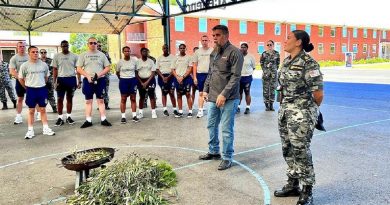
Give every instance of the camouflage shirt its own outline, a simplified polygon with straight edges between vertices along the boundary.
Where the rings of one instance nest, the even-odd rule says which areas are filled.
[[[277,72],[280,62],[280,56],[278,52],[274,50],[269,50],[263,52],[260,59],[260,63],[263,71],[263,77],[265,77],[266,78],[271,76],[271,73]]]
[[[5,79],[9,79],[10,76],[9,73],[8,63],[3,61],[1,61],[0,66],[0,78],[3,79],[3,78]]]
[[[319,64],[310,56],[303,51],[301,51],[295,58],[291,59],[291,56],[287,57],[284,61],[278,75],[279,84],[281,85],[283,98],[282,103],[289,103],[293,102],[296,104],[308,104],[304,101],[313,101],[312,92],[318,90],[323,90],[323,77],[320,68]]]
[[[52,78],[53,74],[53,67],[51,66],[52,62],[52,59],[50,58],[46,58],[46,60],[45,61],[41,60],[44,62],[48,65],[49,69],[50,76],[48,77],[51,78]]]

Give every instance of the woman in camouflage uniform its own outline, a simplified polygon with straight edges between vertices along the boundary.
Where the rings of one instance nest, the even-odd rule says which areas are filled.
[[[263,52],[260,59],[260,63],[262,68],[263,74],[262,78],[263,86],[263,99],[266,109],[266,111],[274,111],[273,104],[275,99],[275,95],[274,92],[276,88],[277,82],[277,72],[280,62],[280,57],[279,52],[274,50],[274,41],[270,40],[267,43],[267,50]]]
[[[281,99],[278,119],[279,131],[281,137],[283,156],[288,166],[287,171],[288,180],[286,185],[280,190],[276,190],[274,194],[276,197],[299,196],[298,205],[308,205],[313,203],[312,191],[312,187],[315,182],[315,176],[314,172],[310,145],[318,115],[318,110],[323,98],[323,77],[318,63],[310,56],[305,52],[309,52],[315,48],[310,42],[310,37],[304,30],[295,30],[289,34],[284,44],[284,50],[291,54],[284,60],[278,75],[278,80],[280,84]],[[301,191],[299,187],[300,183],[303,186]]]

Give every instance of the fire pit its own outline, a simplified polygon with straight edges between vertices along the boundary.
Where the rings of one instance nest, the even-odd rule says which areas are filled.
[[[77,189],[83,181],[84,182],[88,177],[89,175],[89,170],[92,169],[104,166],[104,164],[110,161],[114,157],[115,149],[111,148],[104,147],[100,148],[95,148],[76,152],[69,155],[61,159],[62,164],[65,168],[69,170],[76,171],[76,178],[75,189]]]

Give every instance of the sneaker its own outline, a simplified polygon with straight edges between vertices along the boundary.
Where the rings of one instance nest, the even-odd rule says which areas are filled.
[[[20,116],[21,117],[16,116],[15,119],[14,123],[15,125],[23,123],[22,122],[22,117]]]
[[[57,108],[55,107],[53,108],[51,109],[53,109],[53,113],[57,113]]]
[[[152,112],[152,118],[155,119],[157,118],[157,116],[156,112]]]
[[[58,118],[55,124],[55,126],[60,126],[64,125],[64,120],[60,118]]]
[[[238,106],[236,112],[237,114],[240,113],[240,108]]]
[[[56,133],[49,128],[45,128],[47,129],[43,129],[43,135],[47,135],[50,136],[56,135],[54,134]]]
[[[203,117],[203,111],[199,110],[196,117],[199,118]]]
[[[70,117],[69,116],[66,120],[67,123],[71,125],[72,125],[76,122]]]
[[[101,121],[101,125],[104,126],[112,126],[111,122],[110,124],[106,119],[103,121]]]
[[[218,169],[218,170],[222,171],[223,170],[229,169],[232,165],[232,162],[228,160],[222,160],[222,161],[219,166]]]
[[[79,128],[84,128],[91,127],[93,125],[92,122],[85,121],[81,127]]]
[[[134,116],[132,119],[133,122],[139,122],[139,118],[136,117],[138,116]]]
[[[163,115],[165,116],[169,116],[169,112],[166,110],[164,110]]]
[[[176,115],[175,113],[175,118],[181,118],[183,115],[183,113],[179,113],[179,111]]]
[[[193,114],[192,113],[188,113],[187,116],[187,118],[192,118],[193,116]]]
[[[250,109],[248,108],[246,108],[244,114],[249,114],[250,113]]]
[[[33,130],[29,130],[29,132],[28,130],[25,136],[25,139],[32,139],[35,135]]]
[[[126,118],[121,118],[121,124],[126,124],[127,122]]]
[[[143,117],[143,113],[139,113],[138,116],[139,119],[142,119]]]
[[[214,154],[209,153],[199,156],[199,159],[202,160],[217,160],[221,159],[221,155],[219,154]]]
[[[175,116],[179,114],[180,113],[176,110],[175,109],[173,113]]]
[[[36,121],[41,121],[41,116],[40,112],[37,112],[35,118]]]

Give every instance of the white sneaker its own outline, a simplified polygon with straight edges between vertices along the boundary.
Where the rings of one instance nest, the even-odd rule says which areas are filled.
[[[40,112],[37,112],[35,116],[35,120],[37,121],[41,121],[41,116]]]
[[[156,112],[152,112],[152,118],[155,119],[157,118],[157,116]]]
[[[22,122],[22,117],[20,116],[18,117],[17,115],[15,118],[14,124],[16,125],[17,124],[21,124]]]
[[[43,135],[47,135],[51,136],[56,135],[54,134],[56,133],[49,128],[45,128],[47,129],[43,129]]]
[[[143,113],[139,113],[138,115],[138,119],[144,118],[143,117]]]
[[[35,136],[34,131],[35,130],[28,130],[25,136],[25,139],[31,139]]]
[[[204,116],[203,113],[202,109],[201,111],[200,109],[197,114],[197,118],[200,118]]]

